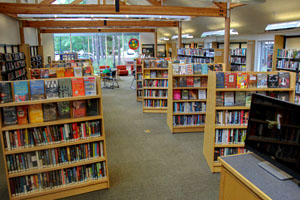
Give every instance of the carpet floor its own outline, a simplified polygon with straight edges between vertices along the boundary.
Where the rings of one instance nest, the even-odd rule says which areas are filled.
[[[166,119],[166,114],[142,114],[142,102],[136,102],[136,91],[129,88],[133,77],[121,77],[119,83],[120,87],[113,90],[109,89],[103,89],[104,120],[106,133],[108,163],[111,187],[110,189],[102,190],[66,198],[72,200],[151,200],[214,200],[218,199],[219,181],[219,174],[212,174],[207,165],[202,152],[203,144],[203,133],[194,133],[172,134],[167,125]],[[7,187],[4,170],[3,161],[0,164],[0,192],[1,200],[8,199]]]

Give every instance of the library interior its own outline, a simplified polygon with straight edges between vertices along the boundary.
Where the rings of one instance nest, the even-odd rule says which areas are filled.
[[[294,0],[58,0],[0,0],[0,194],[0,200],[50,200],[54,199],[75,200],[238,200],[300,200],[300,0]]]

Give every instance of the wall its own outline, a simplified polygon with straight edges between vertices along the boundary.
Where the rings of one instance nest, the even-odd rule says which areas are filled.
[[[286,41],[286,48],[289,49],[295,49],[300,50],[300,37],[296,37],[298,38],[287,38]]]
[[[19,33],[19,28],[18,21],[12,18],[2,14],[0,14],[0,29],[1,31],[0,44],[20,44]]]
[[[48,56],[51,56],[51,60],[54,60],[54,38],[53,34],[41,34],[43,50],[44,55],[43,55],[44,57],[44,61],[46,65],[48,62]]]
[[[38,44],[38,36],[37,29],[35,28],[24,28],[25,44],[29,44],[31,46],[37,46]]]
[[[141,46],[143,44],[154,44],[154,33],[140,33],[140,42]]]

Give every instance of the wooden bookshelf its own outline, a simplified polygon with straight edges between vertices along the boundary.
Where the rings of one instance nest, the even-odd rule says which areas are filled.
[[[168,82],[168,78],[164,77],[163,78],[163,73],[168,73],[168,67],[166,64],[167,61],[159,60],[155,60],[151,59],[153,60],[143,60],[142,70],[143,74],[143,112],[146,113],[166,113],[167,111],[167,106],[163,106],[163,103],[167,103],[168,87],[167,88]],[[164,83],[166,85],[164,86],[157,86],[153,85],[151,86],[147,86],[146,84],[152,82]],[[164,92],[166,96],[155,96],[155,94],[148,94],[147,91],[162,93]],[[148,106],[147,105],[149,102],[154,105]],[[155,77],[153,77],[152,73],[156,73]],[[165,63],[165,66],[162,66],[162,63]],[[153,104],[157,104],[158,101],[158,106]],[[160,74],[160,77],[158,77],[158,74]],[[146,75],[148,74],[149,76]]]
[[[67,197],[98,190],[108,188],[110,187],[108,170],[106,146],[104,122],[103,115],[102,94],[100,77],[96,77],[97,95],[93,96],[85,96],[54,99],[34,100],[21,102],[1,103],[1,111],[2,113],[2,108],[7,107],[25,105],[41,104],[53,102],[71,101],[80,100],[97,99],[98,103],[99,111],[97,116],[89,116],[78,118],[74,118],[64,119],[39,123],[30,123],[22,125],[17,125],[3,126],[1,116],[0,123],[0,133],[5,170],[8,186],[9,197],[11,200],[34,199],[55,199]],[[90,122],[88,121],[99,122],[101,135],[95,135],[87,137],[80,137],[76,139],[60,140],[56,142],[49,142],[40,144],[19,147],[10,149],[5,147],[6,142],[5,137],[6,131],[22,130],[26,131],[32,128],[46,127],[56,125],[69,124],[79,122]],[[17,178],[33,175],[43,176],[38,174],[53,172],[57,170],[70,169],[74,167],[86,166],[87,165],[95,164],[97,163],[103,163],[102,169],[105,176],[94,179],[92,178],[82,181],[74,182],[50,188],[41,188],[33,190],[29,192],[24,192],[17,195],[12,195],[11,181]],[[103,149],[98,151],[103,153],[103,156],[101,155],[83,158],[69,162],[65,161],[56,165],[50,164],[46,165],[43,163],[36,168],[30,168],[12,171],[9,171],[8,161],[9,163],[9,156],[13,156],[17,154],[30,153],[36,152],[36,154],[41,156],[40,152],[46,150],[54,150],[58,148],[69,147],[76,145],[89,144],[96,143],[98,144],[100,149],[100,142],[102,143]],[[39,156],[36,156],[38,162],[40,161]],[[40,134],[40,132],[36,132],[36,134]],[[56,173],[61,173],[61,170]],[[58,160],[55,161],[59,163]]]
[[[199,90],[205,90],[205,95],[207,98],[207,87],[200,85],[202,87],[174,87],[174,83],[175,79],[185,78],[192,77],[195,82],[195,78],[200,79],[201,83],[203,78],[207,80],[208,76],[207,74],[194,74],[174,74],[173,69],[173,63],[169,62],[168,91],[168,100],[167,121],[168,125],[172,133],[198,132],[204,132],[204,127],[206,111],[205,106],[206,108],[206,99],[200,99],[198,94]],[[175,121],[174,118],[179,117],[191,116],[193,117],[199,115],[200,117],[204,117],[204,124],[186,125],[175,125]],[[182,99],[174,100],[174,91],[179,89],[182,93],[183,90],[196,91],[197,89],[197,99]],[[192,105],[200,105],[204,107],[201,111],[175,112],[175,106],[185,104],[184,106],[188,106],[184,103],[192,103]],[[179,66],[185,66],[185,64],[179,64]]]
[[[138,102],[142,102],[143,100],[143,65],[142,67],[143,63],[143,60],[139,58],[137,58],[136,61],[136,97]]]
[[[231,59],[230,57],[231,63],[231,71],[246,71],[246,68],[247,48],[235,48],[237,49],[232,49],[231,48],[230,53]]]
[[[42,68],[44,67],[43,50],[43,46],[30,46],[30,57],[31,63],[30,68]]]
[[[245,147],[243,142],[237,143],[222,144],[216,143],[216,130],[236,129],[241,130],[247,130],[247,125],[244,124],[240,125],[233,125],[229,124],[225,125],[217,125],[216,122],[217,111],[249,111],[251,106],[216,106],[217,92],[239,91],[250,92],[288,92],[289,96],[289,101],[294,103],[295,93],[295,84],[296,74],[292,72],[289,72],[290,76],[290,88],[216,88],[216,82],[217,84],[216,76],[216,72],[209,71],[208,76],[208,80],[207,107],[206,109],[210,111],[206,113],[205,133],[204,136],[203,152],[206,160],[211,172],[220,172],[221,166],[219,162],[215,158],[215,154],[216,148],[241,148]],[[279,72],[245,72],[251,74],[276,74]]]

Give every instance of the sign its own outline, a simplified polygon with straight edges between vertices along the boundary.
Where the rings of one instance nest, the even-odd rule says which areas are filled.
[[[130,40],[128,43],[129,48],[133,50],[134,50],[138,49],[139,45],[139,43],[138,39],[133,38],[131,39]]]

